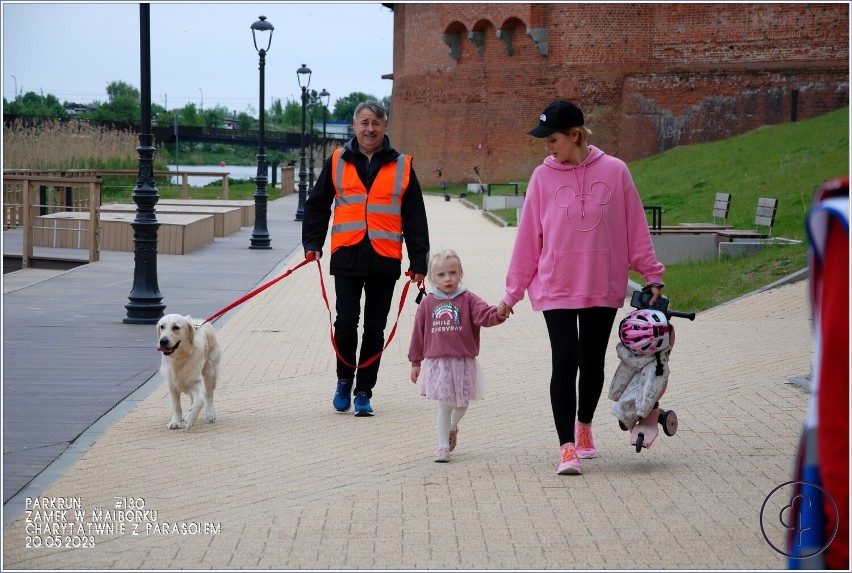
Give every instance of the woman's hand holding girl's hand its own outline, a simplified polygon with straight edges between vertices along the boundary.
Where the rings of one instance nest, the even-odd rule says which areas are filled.
[[[502,320],[508,319],[509,315],[513,313],[513,309],[502,301],[497,305],[498,311],[498,317]]]
[[[416,384],[418,378],[420,373],[420,366],[412,366],[411,373],[411,382]]]

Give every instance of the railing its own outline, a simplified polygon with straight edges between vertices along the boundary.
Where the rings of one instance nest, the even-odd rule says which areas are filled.
[[[214,172],[180,171],[156,170],[152,173],[157,176],[181,177],[182,181],[181,199],[189,199],[189,188],[188,181],[190,176],[215,177],[222,177],[223,181],[223,200],[229,200],[229,172]],[[139,172],[135,170],[98,170],[97,173],[107,175],[129,175],[136,176]]]
[[[215,143],[256,146],[259,140],[259,131],[247,129],[211,128],[199,126],[178,125],[177,137],[181,141],[204,141]],[[28,127],[48,122],[79,122],[103,126],[110,129],[139,133],[139,122],[103,121],[86,119],[30,116],[3,114],[4,126],[9,126],[18,120]],[[283,132],[266,128],[264,135],[266,147],[272,149],[294,150],[301,148],[301,133],[296,130]],[[158,146],[173,143],[175,139],[174,127],[170,120],[160,125],[155,123],[151,128],[152,134]],[[353,136],[327,133],[325,138],[326,144],[332,148],[343,145]],[[313,140],[315,145],[321,145],[323,137],[321,130],[314,129]]]
[[[138,176],[138,170],[111,170],[91,169],[45,170],[13,169],[4,171],[4,176],[9,175],[39,176],[71,178],[90,177],[95,177],[106,175]],[[189,187],[188,183],[189,177],[195,176],[206,177],[223,177],[223,199],[229,199],[229,171],[211,171],[207,172],[185,171],[156,170],[152,173],[156,176],[181,177],[182,181],[181,199],[189,199]]]
[[[61,212],[88,212],[89,228],[66,229],[67,232],[88,233],[87,240],[89,262],[99,261],[99,243],[100,221],[98,211],[102,181],[100,177],[55,177],[36,174],[17,174],[4,172],[3,177],[3,229],[23,228],[22,269],[29,268],[33,258],[34,230],[50,228],[39,224],[40,216]]]

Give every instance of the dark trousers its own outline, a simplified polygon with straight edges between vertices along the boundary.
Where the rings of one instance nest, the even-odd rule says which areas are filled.
[[[385,342],[384,331],[391,305],[396,279],[386,275],[364,277],[335,276],[335,281],[336,300],[335,341],[342,358],[353,365],[361,364],[381,351]],[[339,380],[355,380],[354,393],[365,392],[368,397],[372,397],[372,390],[376,383],[380,362],[379,358],[367,367],[358,369],[356,378],[356,368],[347,365],[338,358],[337,363],[337,375]],[[364,324],[359,358],[356,362],[356,352],[358,345],[358,330],[361,308],[362,292],[364,296]]]
[[[582,309],[559,309],[544,311],[552,351],[552,374],[550,386],[551,405],[560,445],[575,441],[574,430],[575,419],[586,424],[591,423],[603,389],[605,356],[610,335],[617,309],[605,307],[594,307]],[[576,380],[579,370],[579,386]]]

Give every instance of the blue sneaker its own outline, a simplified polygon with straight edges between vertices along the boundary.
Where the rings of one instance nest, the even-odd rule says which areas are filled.
[[[364,392],[359,392],[355,397],[355,416],[362,417],[369,416],[373,416],[374,414],[373,410],[370,404],[370,400]]]
[[[336,411],[341,412],[348,412],[351,407],[351,396],[353,384],[353,381],[342,380],[338,380],[336,389],[333,400],[333,406]]]

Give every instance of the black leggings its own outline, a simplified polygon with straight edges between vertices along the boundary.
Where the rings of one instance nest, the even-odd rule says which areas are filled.
[[[575,418],[585,424],[591,423],[603,388],[605,355],[617,308],[593,307],[582,309],[557,309],[543,312],[547,326],[552,350],[552,374],[550,388],[551,405],[560,445],[575,441],[574,430]],[[577,377],[579,369],[579,405],[577,397]]]

